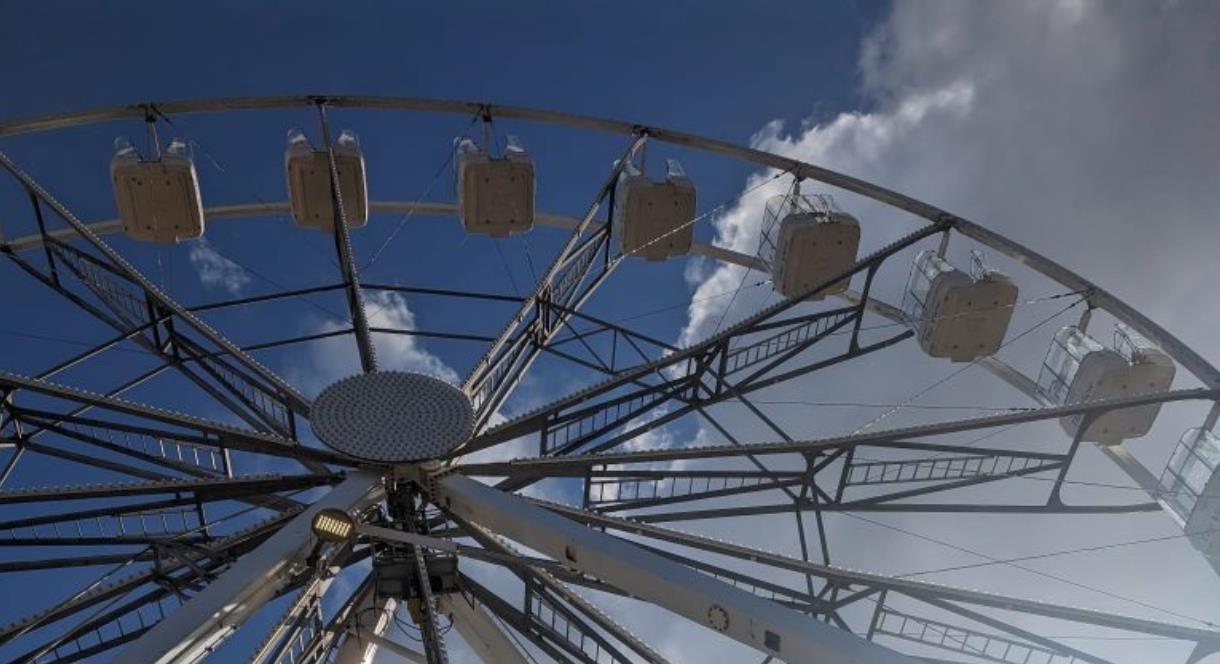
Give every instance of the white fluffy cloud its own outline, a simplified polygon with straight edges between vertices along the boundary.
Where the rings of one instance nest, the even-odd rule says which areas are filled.
[[[374,339],[377,361],[380,369],[418,372],[434,376],[453,384],[459,383],[458,373],[438,356],[425,348],[418,337],[407,335],[375,334]],[[308,367],[298,371],[295,377],[301,385],[317,390],[341,378],[359,372],[359,362],[355,346],[351,337],[338,337],[311,344],[311,361]],[[370,326],[402,330],[418,330],[415,315],[402,293],[385,291],[365,291],[364,296]],[[346,327],[337,320],[315,321],[306,332],[319,333]]]
[[[200,280],[203,285],[210,288],[220,288],[235,296],[240,294],[241,290],[252,280],[243,268],[221,254],[203,237],[191,243],[189,254],[189,259],[196,270]]]
[[[381,335],[375,340],[379,364],[383,368],[417,372],[432,375],[452,383],[460,382],[456,371],[443,362],[439,357],[423,348],[416,337],[395,335],[391,336]],[[414,313],[410,309],[404,296],[393,292],[365,293],[370,326],[410,330],[417,329]]]
[[[1119,3],[1068,1],[977,3],[955,1],[901,3],[863,45],[859,69],[874,108],[842,113],[829,122],[790,128],[771,121],[753,138],[753,145],[861,177],[946,208],[1028,244],[1119,293],[1192,341],[1206,345],[1219,318],[1214,307],[1192,306],[1198,285],[1217,278],[1211,249],[1220,238],[1220,200],[1214,187],[1220,176],[1220,89],[1215,80],[1220,67],[1220,8],[1207,2]],[[716,220],[719,244],[754,253],[762,203],[777,189],[762,189]],[[715,270],[696,293],[684,341],[696,340],[713,327],[726,298],[701,301],[701,297],[737,287],[737,267]],[[892,213],[843,193],[839,198],[866,223],[866,233],[891,239],[908,227]],[[748,312],[756,302],[740,297],[734,306]]]
[[[972,219],[1057,260],[1119,295],[1212,360],[1220,360],[1214,341],[1220,310],[1205,300],[1209,285],[1220,279],[1214,248],[1220,245],[1220,84],[1220,8],[1205,2],[1119,3],[1050,1],[987,3],[956,1],[899,3],[861,47],[860,72],[868,104],[825,121],[786,126],[777,120],[763,125],[750,144],[869,180]],[[1048,561],[1038,567],[1185,613],[1216,618],[1211,571],[1183,540],[1164,545]],[[1000,518],[879,517],[875,520],[1002,557],[1176,532],[1166,516],[1156,514],[1111,520],[1030,517],[1019,522],[1038,536],[1012,538],[1013,521]],[[956,367],[928,362],[909,349],[886,356],[904,366],[864,360],[861,370],[798,381],[767,394],[771,398],[807,399],[837,395],[846,386],[868,389],[871,402],[900,399]],[[978,559],[846,517],[831,516],[832,551],[853,556],[848,565],[895,571],[933,568],[945,555],[976,563]],[[758,308],[771,295],[768,287],[742,289],[736,298],[712,297],[766,277],[737,266],[703,267],[688,272],[697,285],[680,341],[688,345]],[[936,580],[1127,612],[1146,613],[1138,606],[998,566]],[[774,173],[760,173],[744,183],[741,201],[714,220],[718,245],[754,254],[765,200],[787,188],[787,177],[754,190]],[[842,205],[861,219],[868,251],[915,228],[907,217],[856,196],[832,191]],[[851,431],[852,424],[838,413],[805,409],[803,414],[784,409],[782,423],[797,435]],[[1159,472],[1183,423],[1171,421],[1169,428],[1130,447],[1155,472]],[[779,522],[739,520],[717,526],[728,539],[776,544]],[[1020,398],[974,375],[935,394],[966,394],[966,403]],[[1086,471],[1130,483],[1095,452],[1086,449],[1080,460]],[[1051,328],[1019,352],[1023,370],[1033,373]],[[1103,653],[1104,646],[1088,642],[1089,649],[1121,661],[1150,661],[1157,656],[1137,650]],[[747,428],[773,438],[746,415],[728,415],[722,420],[730,429]],[[1164,570],[1146,582],[1125,572],[1143,566]],[[1025,282],[1029,294],[1039,294],[1050,285]],[[884,295],[894,297],[902,284],[890,284]],[[807,182],[806,190],[826,189]]]

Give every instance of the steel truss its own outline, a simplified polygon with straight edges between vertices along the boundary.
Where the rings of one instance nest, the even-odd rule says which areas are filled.
[[[47,265],[41,269],[14,252],[5,252],[18,266],[89,313],[172,365],[217,401],[257,429],[291,437],[295,430],[294,414],[308,414],[308,402],[297,391],[157,288],[9,158],[0,152],[0,164],[26,188],[43,240]],[[51,210],[91,244],[96,254],[47,236],[44,208]],[[184,365],[183,358],[189,359],[195,366]]]
[[[106,499],[111,505],[0,519],[0,547],[71,546],[71,556],[0,562],[0,573],[111,566],[100,581],[49,608],[0,628],[0,645],[23,639],[13,662],[78,662],[134,641],[117,662],[196,661],[212,650],[267,601],[296,593],[253,655],[252,662],[358,662],[379,646],[428,664],[447,661],[441,614],[490,662],[519,664],[527,646],[560,662],[664,662],[663,656],[591,603],[577,588],[648,601],[774,656],[803,660],[909,662],[904,643],[951,659],[1014,664],[1109,661],[1028,627],[1033,619],[1181,642],[1195,648],[1188,664],[1220,649],[1220,632],[834,567],[822,515],[831,512],[1106,514],[1160,509],[1158,502],[1066,504],[1060,493],[1081,445],[1077,438],[1057,452],[944,443],[938,436],[1084,414],[1086,423],[1108,411],[1155,403],[1220,400],[1220,372],[1160,327],[1100,288],[1024,247],[922,202],[816,166],[670,130],[563,114],[461,102],[343,97],[286,97],[140,106],[0,126],[0,136],[110,118],[141,116],[152,125],[166,113],[238,108],[315,107],[328,153],[340,282],[184,307],[162,292],[100,238],[116,224],[85,224],[1,152],[0,164],[27,192],[38,235],[0,243],[11,263],[111,329],[114,336],[31,377],[0,372],[0,444],[15,450],[0,475],[1,487],[25,451],[125,475],[128,483],[0,491],[0,504],[39,508],[61,501]],[[901,315],[872,296],[873,280],[885,260],[925,239],[956,232],[1016,258],[1088,299],[1160,345],[1205,387],[815,440],[800,440],[782,429],[750,400],[751,393],[892,347],[912,335],[908,330],[867,342],[861,330],[866,311],[901,321]],[[356,269],[326,116],[327,108],[348,106],[446,112],[539,120],[619,133],[630,143],[579,219],[539,215],[541,222],[573,231],[528,297],[444,289],[362,283]],[[803,296],[763,309],[695,346],[682,349],[581,310],[627,256],[615,252],[611,224],[617,175],[647,142],[657,140],[731,156],[871,197],[930,221],[816,288],[858,277],[845,306],[798,307]],[[297,427],[309,416],[310,401],[252,357],[254,351],[352,335],[365,372],[377,370],[372,339],[379,333],[489,344],[462,384],[477,409],[477,435],[445,464],[341,473],[350,460],[298,442]],[[320,603],[340,569],[371,556],[375,545],[321,551],[308,526],[318,509],[336,506],[369,521],[383,499],[390,505],[390,524],[429,543],[405,545],[414,563],[424,653],[382,636],[397,606],[378,594],[371,574],[328,616]],[[347,299],[350,326],[238,347],[198,318],[210,311],[341,290]],[[363,298],[370,290],[501,302],[518,307],[500,332],[372,327]],[[607,377],[602,382],[495,426],[489,423],[543,352]],[[800,558],[681,532],[658,523],[794,512]],[[207,420],[123,400],[122,394],[170,370],[184,376],[245,426]],[[461,571],[457,593],[433,596],[425,559],[431,547],[504,567],[523,591],[510,600]],[[129,342],[149,353],[158,363],[98,394],[55,382],[55,376]],[[699,417],[732,444],[621,453],[625,442],[687,416]],[[774,443],[739,442],[713,416],[714,405],[739,402],[776,434]],[[1027,476],[1046,480],[1046,495],[1033,502],[972,502],[954,496]],[[512,494],[545,478],[576,478],[582,483],[583,503],[575,508]],[[291,459],[307,467],[305,474],[239,475],[233,467],[230,451]],[[537,440],[536,458],[464,464],[464,455],[523,437]],[[979,363],[1027,394],[1033,382],[995,357]],[[250,517],[235,531],[222,525],[218,504],[247,504]],[[370,202],[370,210],[422,209],[450,215],[449,204]],[[1147,488],[1147,471],[1120,449],[1105,452]],[[756,259],[705,245],[698,253],[757,269]],[[232,218],[288,207],[265,204],[208,210]],[[815,517],[821,562],[812,561],[804,514]],[[332,485],[329,493],[311,502],[302,494]],[[468,477],[500,478],[495,490]],[[50,214],[68,227],[48,228]],[[519,545],[546,557],[522,555]]]
[[[215,541],[190,545],[168,541],[153,546],[142,556],[154,563],[143,570],[108,579],[105,583],[97,584],[51,608],[0,628],[0,643],[47,626],[68,620],[94,608],[84,619],[71,625],[63,632],[11,661],[69,662],[108,650],[139,637],[173,613],[166,610],[184,603],[218,575],[230,568],[235,559],[255,549],[294,516],[296,512],[286,512]],[[116,567],[125,567],[124,562],[117,562]]]
[[[611,229],[609,223],[591,227],[595,216],[606,199],[612,208],[614,188],[620,174],[647,138],[642,132],[636,136],[603,183],[582,219],[549,268],[540,278],[531,295],[523,301],[518,311],[491,344],[483,358],[477,362],[462,386],[476,409],[476,430],[481,430],[509,396],[521,377],[553,337],[564,328],[576,309],[586,301],[622,260],[622,256],[611,257]]]
[[[781,302],[753,315],[702,343],[620,372],[605,381],[498,426],[472,439],[463,451],[483,449],[527,435],[538,435],[541,456],[564,455],[578,450],[593,454],[607,451],[640,434],[717,403],[740,398],[750,393],[893,345],[911,336],[909,329],[875,343],[861,344],[860,332],[865,308],[862,304],[784,318],[778,317],[803,301],[805,296]],[[861,259],[854,267],[825,285],[865,273],[865,299],[875,274],[886,258],[944,229],[928,225]],[[847,332],[846,348],[818,359],[797,360],[804,352],[842,332]],[[660,414],[642,423],[634,422],[648,413]],[[823,285],[809,289],[809,295],[817,292]]]
[[[131,402],[16,374],[0,372],[0,388],[7,397],[3,402],[3,410],[12,421],[38,427],[102,447],[125,448],[146,460],[158,456],[165,458],[165,453],[151,453],[145,445],[180,444],[190,447],[190,456],[197,454],[198,448],[210,448],[219,452],[229,449],[235,449],[313,461],[329,461],[347,464],[347,460],[330,453],[301,445],[290,439]],[[112,416],[123,416],[127,421],[97,419],[18,406],[11,397],[20,391],[41,395],[70,403],[81,409],[95,409],[104,411]],[[132,419],[149,424],[127,424]],[[123,442],[115,442],[116,436]]]

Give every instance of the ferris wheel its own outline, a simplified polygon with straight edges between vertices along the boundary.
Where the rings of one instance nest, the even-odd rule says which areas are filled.
[[[0,124],[5,141],[113,124],[144,125],[147,141],[117,141],[108,172],[116,219],[83,220],[43,178],[0,149],[0,164],[27,207],[4,215],[27,218],[34,231],[0,237],[7,270],[3,292],[54,299],[106,339],[30,373],[11,370],[20,358],[1,352],[0,572],[10,589],[0,648],[6,662],[370,662],[380,652],[431,664],[446,662],[451,631],[482,662],[665,662],[682,650],[648,644],[639,621],[679,621],[725,648],[725,659],[839,664],[919,662],[1151,662],[1132,642],[1151,643],[1158,661],[1194,664],[1220,650],[1220,629],[1185,612],[1087,608],[1026,593],[1005,594],[854,568],[875,553],[837,543],[831,518],[859,518],[886,528],[876,546],[905,535],[872,517],[902,516],[905,534],[935,540],[912,524],[949,517],[1035,533],[1046,519],[1097,525],[1146,512],[1180,528],[1180,543],[1220,571],[1220,440],[1211,432],[1220,414],[1220,371],[1158,324],[1072,270],[976,223],[880,186],[777,154],[647,125],[499,105],[406,98],[287,96],[141,104]],[[275,215],[292,217],[273,232],[325,239],[328,255],[311,270],[330,282],[189,305],[177,299],[148,258],[166,247],[202,242],[217,220],[236,226]],[[352,240],[387,216],[418,224],[435,217],[494,251],[528,237],[550,253],[518,293],[472,289],[460,263],[423,285],[372,282]],[[212,203],[191,141],[162,139],[186,118],[235,118],[271,112],[309,114],[313,130],[291,130],[277,176],[286,182],[283,200]],[[462,117],[470,131],[437,139],[447,156],[436,180],[452,176],[449,201],[376,199],[364,143],[332,121],[348,111]],[[688,344],[636,324],[651,302],[647,279],[607,298],[620,274],[698,261],[739,278],[716,325]],[[516,136],[499,137],[495,121],[564,128],[616,140],[586,206],[573,216],[539,210],[548,167]],[[229,314],[310,302],[320,295],[342,303],[342,325],[302,335],[277,308],[258,343],[238,343],[225,330]],[[391,336],[465,344],[470,360],[459,378],[386,365],[374,340]],[[305,390],[281,370],[288,352],[323,341],[358,358],[360,371]],[[757,172],[748,191],[710,206],[678,154],[743,162]],[[386,324],[382,309],[392,296],[454,301],[475,332]],[[756,203],[749,241],[730,247],[700,239],[716,214],[746,197]],[[820,419],[822,410],[908,386],[907,373],[938,377],[915,393],[872,404],[864,420]],[[920,402],[969,371],[970,391],[989,384],[999,400],[977,408]],[[564,376],[558,396],[521,401],[520,386],[547,372]],[[793,385],[816,386],[819,403],[768,398]],[[853,208],[853,202],[912,220],[901,231]],[[38,590],[50,572],[74,580],[67,593]],[[1092,481],[1099,464],[1127,479],[1121,488]],[[1155,468],[1134,447],[1159,446],[1169,461]],[[1021,567],[1018,559],[987,559],[981,566]],[[1083,645],[1064,633],[1098,635]]]

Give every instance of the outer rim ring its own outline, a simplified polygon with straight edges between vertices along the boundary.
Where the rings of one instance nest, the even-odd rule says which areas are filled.
[[[1090,306],[1106,311],[1167,352],[1171,357],[1208,387],[1220,387],[1220,370],[1164,328],[1112,294],[1053,260],[982,226],[911,197],[848,175],[791,158],[712,138],[641,124],[564,112],[477,102],[404,97],[317,94],[226,98],[140,103],[73,113],[55,114],[0,123],[0,138],[128,118],[144,118],[151,111],[176,114],[241,110],[264,110],[325,105],[336,107],[497,116],[631,135],[644,134],[655,140],[741,159],[843,189],[905,211],[932,222],[946,224],[966,236],[1004,254],[1072,290],[1087,293]]]

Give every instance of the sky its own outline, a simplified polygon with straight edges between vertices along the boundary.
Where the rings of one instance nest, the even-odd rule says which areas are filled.
[[[483,100],[585,113],[681,129],[797,157],[913,195],[1014,238],[1111,290],[1214,362],[1217,309],[1208,304],[1206,284],[1215,283],[1220,139],[1220,12],[1206,2],[1081,2],[959,3],[602,3],[587,7],[548,3],[415,6],[216,3],[204,9],[119,2],[101,11],[6,2],[0,40],[10,66],[0,68],[1,120],[140,101],[290,93],[351,93]],[[1055,518],[829,517],[834,562],[897,573],[1179,533],[1167,516],[1154,514],[1089,520]],[[1181,539],[1040,561],[1034,573],[1001,565],[928,579],[1162,618],[1149,604],[1210,621],[1220,618],[1215,574]],[[115,237],[114,244],[177,297],[191,303],[332,282],[336,273],[327,238],[272,219],[210,223],[206,240],[160,250]],[[454,220],[385,216],[352,234],[368,282],[459,287],[507,293],[524,291],[563,240],[561,232],[543,228],[500,243],[463,236]],[[765,275],[696,258],[657,265],[632,262],[588,304],[592,313],[618,318],[665,309],[631,323],[670,342],[692,343],[773,300]],[[194,148],[206,205],[284,199],[280,157],[287,128],[317,124],[303,111],[178,117],[162,132],[186,135]],[[452,174],[444,169],[452,138],[470,130],[469,118],[342,111],[331,121],[357,130],[369,165],[370,195],[378,200],[452,200]],[[113,136],[143,132],[136,122],[5,139],[1,147],[88,221],[114,217],[105,172]],[[700,188],[698,238],[751,254],[757,250],[762,204],[785,183],[753,188],[772,174],[735,162],[665,147],[649,151],[650,163],[677,156]],[[28,374],[109,335],[7,265],[0,274],[10,306],[0,367]],[[503,122],[496,134],[519,133],[539,166],[539,209],[580,214],[623,141],[531,124]],[[956,369],[909,346],[760,394],[769,402],[828,400],[899,403]],[[1042,300],[1064,289],[1011,261],[989,254],[1035,302],[1018,308],[1010,332],[1033,329],[1000,355],[1034,375],[1053,330],[1074,321],[1080,308],[1056,315],[1071,300]],[[339,297],[318,297],[208,319],[241,343],[333,329],[343,317]],[[511,310],[380,294],[370,298],[376,325],[493,333]],[[695,661],[733,647],[664,615],[608,600],[612,614],[677,661]],[[349,339],[266,353],[259,357],[310,395],[357,367]],[[886,427],[927,420],[928,411],[775,406],[768,412],[800,438],[850,431],[882,416]],[[482,351],[477,345],[396,337],[378,341],[384,363],[456,380]],[[920,396],[916,404],[1028,405],[1028,401],[975,368]],[[540,364],[502,414],[510,416],[590,382],[592,375],[549,360]],[[843,192],[830,192],[863,226],[862,253],[913,229],[914,219]],[[1166,409],[1152,433],[1128,448],[1158,475],[1182,430],[1199,422],[1195,411]],[[690,529],[792,551],[791,518],[692,524]],[[65,382],[96,388],[145,366],[148,358],[126,351],[64,376]],[[223,412],[165,381],[134,392],[133,397],[222,419]],[[721,442],[699,422],[682,420],[635,446]],[[32,231],[18,190],[0,184],[6,237]],[[1094,449],[1083,452],[1076,480],[1131,483]],[[715,413],[745,441],[775,437],[741,409],[725,406]],[[900,302],[910,256],[900,256],[882,274],[877,295]],[[47,484],[58,467],[37,459],[21,462],[15,486]],[[79,578],[22,577],[63,592]],[[1040,489],[1029,482],[985,499],[1021,498]],[[955,239],[948,255],[963,263],[973,245]],[[1091,329],[1106,342],[1113,322],[1100,316]],[[1033,444],[1029,433],[1017,430],[996,441]],[[1149,657],[1137,643],[1112,658]]]

